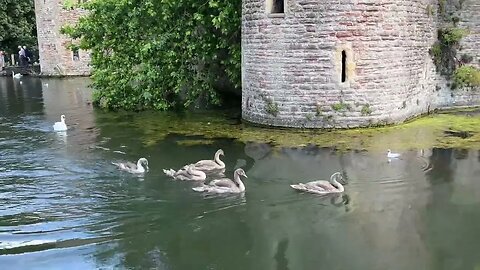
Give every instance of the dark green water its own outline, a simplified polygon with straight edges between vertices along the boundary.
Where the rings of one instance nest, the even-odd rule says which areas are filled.
[[[257,269],[261,270],[340,269],[471,269],[480,270],[480,154],[478,150],[454,149],[413,149],[402,152],[402,159],[387,162],[385,152],[354,151],[342,152],[316,146],[283,148],[260,142],[244,143],[230,139],[214,139],[205,144],[191,144],[191,140],[203,139],[168,133],[168,126],[185,125],[186,118],[192,121],[192,116],[174,116],[167,114],[114,114],[94,110],[90,104],[91,98],[86,79],[52,80],[21,78],[22,84],[10,78],[0,78],[0,269]],[[210,158],[218,148],[224,149],[228,176],[237,167],[242,166],[249,177],[245,182],[247,191],[244,196],[206,197],[191,191],[192,183],[172,181],[162,174],[162,168],[177,168],[187,163]],[[333,197],[321,197],[293,192],[288,185],[299,181],[328,178],[335,171],[342,171],[348,178],[345,195]],[[143,178],[118,171],[110,163],[117,160],[134,160],[145,156],[150,162],[150,171]],[[222,114],[211,115],[203,114],[193,118],[206,122],[225,121],[240,131],[242,127],[235,118],[224,119]],[[52,125],[64,113],[70,128],[66,136],[52,132]],[[155,133],[169,134],[158,138]]]

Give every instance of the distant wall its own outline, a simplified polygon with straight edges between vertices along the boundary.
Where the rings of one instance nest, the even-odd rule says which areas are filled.
[[[88,52],[80,50],[77,58],[71,50],[65,47],[73,40],[59,33],[62,25],[75,23],[81,15],[85,14],[85,11],[80,9],[66,10],[63,7],[63,1],[59,0],[35,0],[36,17],[39,52],[41,71],[43,75],[90,75],[90,69],[89,64],[90,58]]]

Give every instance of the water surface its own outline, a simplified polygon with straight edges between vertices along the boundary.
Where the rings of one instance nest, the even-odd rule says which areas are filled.
[[[480,176],[478,148],[418,148],[418,141],[434,145],[445,138],[423,126],[414,126],[407,132],[367,134],[368,141],[359,136],[351,150],[339,151],[329,133],[301,133],[253,128],[241,124],[235,113],[223,112],[176,115],[164,113],[108,113],[92,109],[88,79],[49,80],[23,77],[21,81],[0,77],[0,269],[292,269],[480,269]],[[162,172],[162,168],[178,168],[187,163],[210,158],[218,148],[224,149],[228,176],[238,167],[243,167],[249,177],[245,182],[247,190],[244,196],[204,196],[191,191],[192,183],[171,181]],[[327,178],[335,171],[341,171],[349,181],[344,195],[321,197],[294,192],[288,185],[301,181]],[[149,173],[140,177],[116,170],[111,161],[134,160],[146,156],[151,166]],[[65,113],[70,130],[65,134],[52,133],[52,124]],[[401,159],[386,160],[385,150],[402,141]],[[329,137],[329,147],[314,142]],[[296,146],[282,146],[281,141],[295,141]]]

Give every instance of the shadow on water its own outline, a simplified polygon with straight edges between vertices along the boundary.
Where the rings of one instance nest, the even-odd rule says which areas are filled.
[[[426,246],[431,250],[432,262],[432,269],[478,269],[480,265],[479,258],[471,251],[480,249],[480,233],[478,229],[480,225],[480,214],[478,210],[480,206],[480,184],[478,180],[479,171],[478,160],[476,151],[471,151],[463,149],[433,149],[431,159],[437,169],[427,173],[427,180],[434,188],[431,193],[425,209],[425,223],[430,229],[425,231]]]
[[[383,133],[369,139],[379,142],[376,147],[342,151],[312,143],[312,133],[307,136],[301,146],[280,146],[274,130],[264,129],[261,137],[254,135],[252,140],[238,139],[220,131],[220,136],[214,136],[217,128],[234,130],[242,138],[254,131],[239,123],[237,118],[225,120],[225,113],[199,113],[200,116],[144,113],[108,113],[92,109],[88,83],[86,79],[56,80],[22,79],[22,84],[9,78],[0,78],[0,243],[0,265],[8,265],[10,269],[176,269],[473,269],[480,267],[480,261],[477,257],[480,217],[479,152],[468,148],[407,148],[399,159],[387,160],[385,150],[391,142]],[[243,167],[249,177],[244,181],[248,191],[243,195],[227,196],[206,196],[192,191],[193,183],[175,181],[164,175],[162,169],[169,168],[177,169],[188,163],[211,158],[218,148],[225,150],[226,176],[231,177],[235,168]],[[342,172],[347,182],[345,194],[330,196],[318,196],[294,191],[289,184],[329,178],[336,171]],[[147,174],[138,176],[119,171],[109,162],[116,160],[136,161],[140,156],[149,159],[150,170]],[[50,126],[64,113],[70,128],[65,134],[52,133]]]

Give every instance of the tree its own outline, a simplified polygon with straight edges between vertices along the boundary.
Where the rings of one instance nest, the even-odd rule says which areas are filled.
[[[82,17],[76,25],[64,27],[62,32],[80,41],[72,46],[91,51],[91,61],[95,103],[104,108],[113,109],[142,110],[147,109],[165,110],[177,107],[185,108],[197,104],[209,104],[218,105],[222,103],[221,90],[228,88],[240,89],[240,38],[241,0],[112,0],[92,0],[81,6],[89,11],[89,15]]]
[[[34,0],[0,0],[0,50],[4,50],[10,53],[16,53],[19,45],[26,46],[32,51],[37,51],[37,36],[35,18]]]

